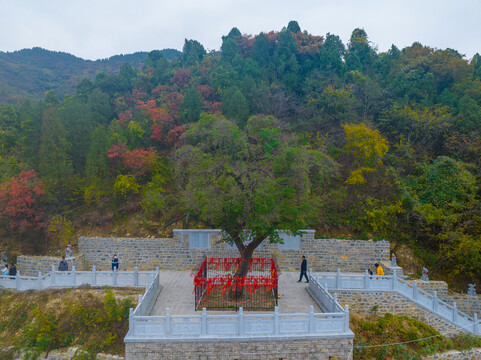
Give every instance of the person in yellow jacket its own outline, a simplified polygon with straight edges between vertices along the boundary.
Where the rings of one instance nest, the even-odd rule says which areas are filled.
[[[383,276],[384,274],[384,273],[383,269],[381,265],[377,263],[375,263],[376,271],[376,275]]]

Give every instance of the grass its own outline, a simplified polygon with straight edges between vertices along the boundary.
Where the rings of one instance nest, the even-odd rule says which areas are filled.
[[[104,352],[112,354],[123,355],[125,350],[123,340],[128,330],[128,320],[129,308],[135,307],[137,295],[143,290],[131,289],[88,288],[80,289],[57,289],[41,291],[13,292],[4,291],[0,293],[0,350],[0,359],[11,359],[15,351],[26,351],[26,359],[35,359],[43,352],[74,346],[87,351],[86,358],[99,352]]]
[[[350,312],[350,328],[355,333],[354,342],[354,349],[353,360],[373,359],[380,360],[392,360],[396,359],[405,360],[419,360],[427,356],[452,350],[468,350],[477,347],[481,347],[481,338],[468,335],[461,335],[450,337],[443,336],[433,328],[417,320],[409,318],[405,316],[396,316],[388,313],[381,317],[373,316],[363,316]]]

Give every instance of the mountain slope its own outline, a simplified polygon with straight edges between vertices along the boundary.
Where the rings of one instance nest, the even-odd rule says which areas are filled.
[[[67,53],[51,51],[36,47],[31,49],[25,49],[13,52],[0,52],[0,103],[18,103],[27,98],[37,100],[43,98],[46,91],[53,90],[60,98],[69,93],[74,93],[76,84],[83,78],[87,77],[93,79],[98,72],[114,73],[118,71],[123,64],[127,63],[136,68],[141,68],[147,56],[148,52],[140,52],[124,55],[116,55],[109,58],[93,61],[79,58]],[[161,51],[166,58],[171,59],[177,57],[180,52],[172,49],[166,49]]]

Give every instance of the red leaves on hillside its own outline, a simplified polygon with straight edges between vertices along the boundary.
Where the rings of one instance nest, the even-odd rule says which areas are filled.
[[[171,79],[171,83],[176,84],[180,87],[182,88],[188,84],[190,80],[190,69],[183,68],[179,68],[174,74]]]
[[[10,229],[16,229],[23,232],[30,229],[39,230],[45,228],[44,219],[44,214],[41,210],[39,204],[40,197],[44,194],[43,183],[37,179],[36,173],[33,169],[28,171],[22,171],[19,176],[1,184],[0,185],[0,219],[8,224]]]
[[[108,150],[107,157],[113,162],[117,162],[118,165],[121,165],[132,174],[138,176],[144,176],[148,172],[152,170],[156,163],[158,155],[154,148],[128,150],[124,143],[118,143]]]

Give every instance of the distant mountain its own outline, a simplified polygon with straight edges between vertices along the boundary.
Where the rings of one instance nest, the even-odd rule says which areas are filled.
[[[67,53],[52,51],[37,47],[30,49],[25,49],[13,52],[0,52],[0,103],[18,103],[27,98],[37,100],[43,98],[46,91],[53,90],[60,98],[69,93],[74,93],[77,84],[84,76],[94,80],[96,74],[100,72],[113,73],[117,72],[123,64],[127,63],[136,68],[141,69],[149,52],[140,52],[124,55],[116,55],[109,58],[93,61],[83,59]],[[160,51],[167,59],[171,60],[179,56],[182,52],[172,49],[165,49]]]

